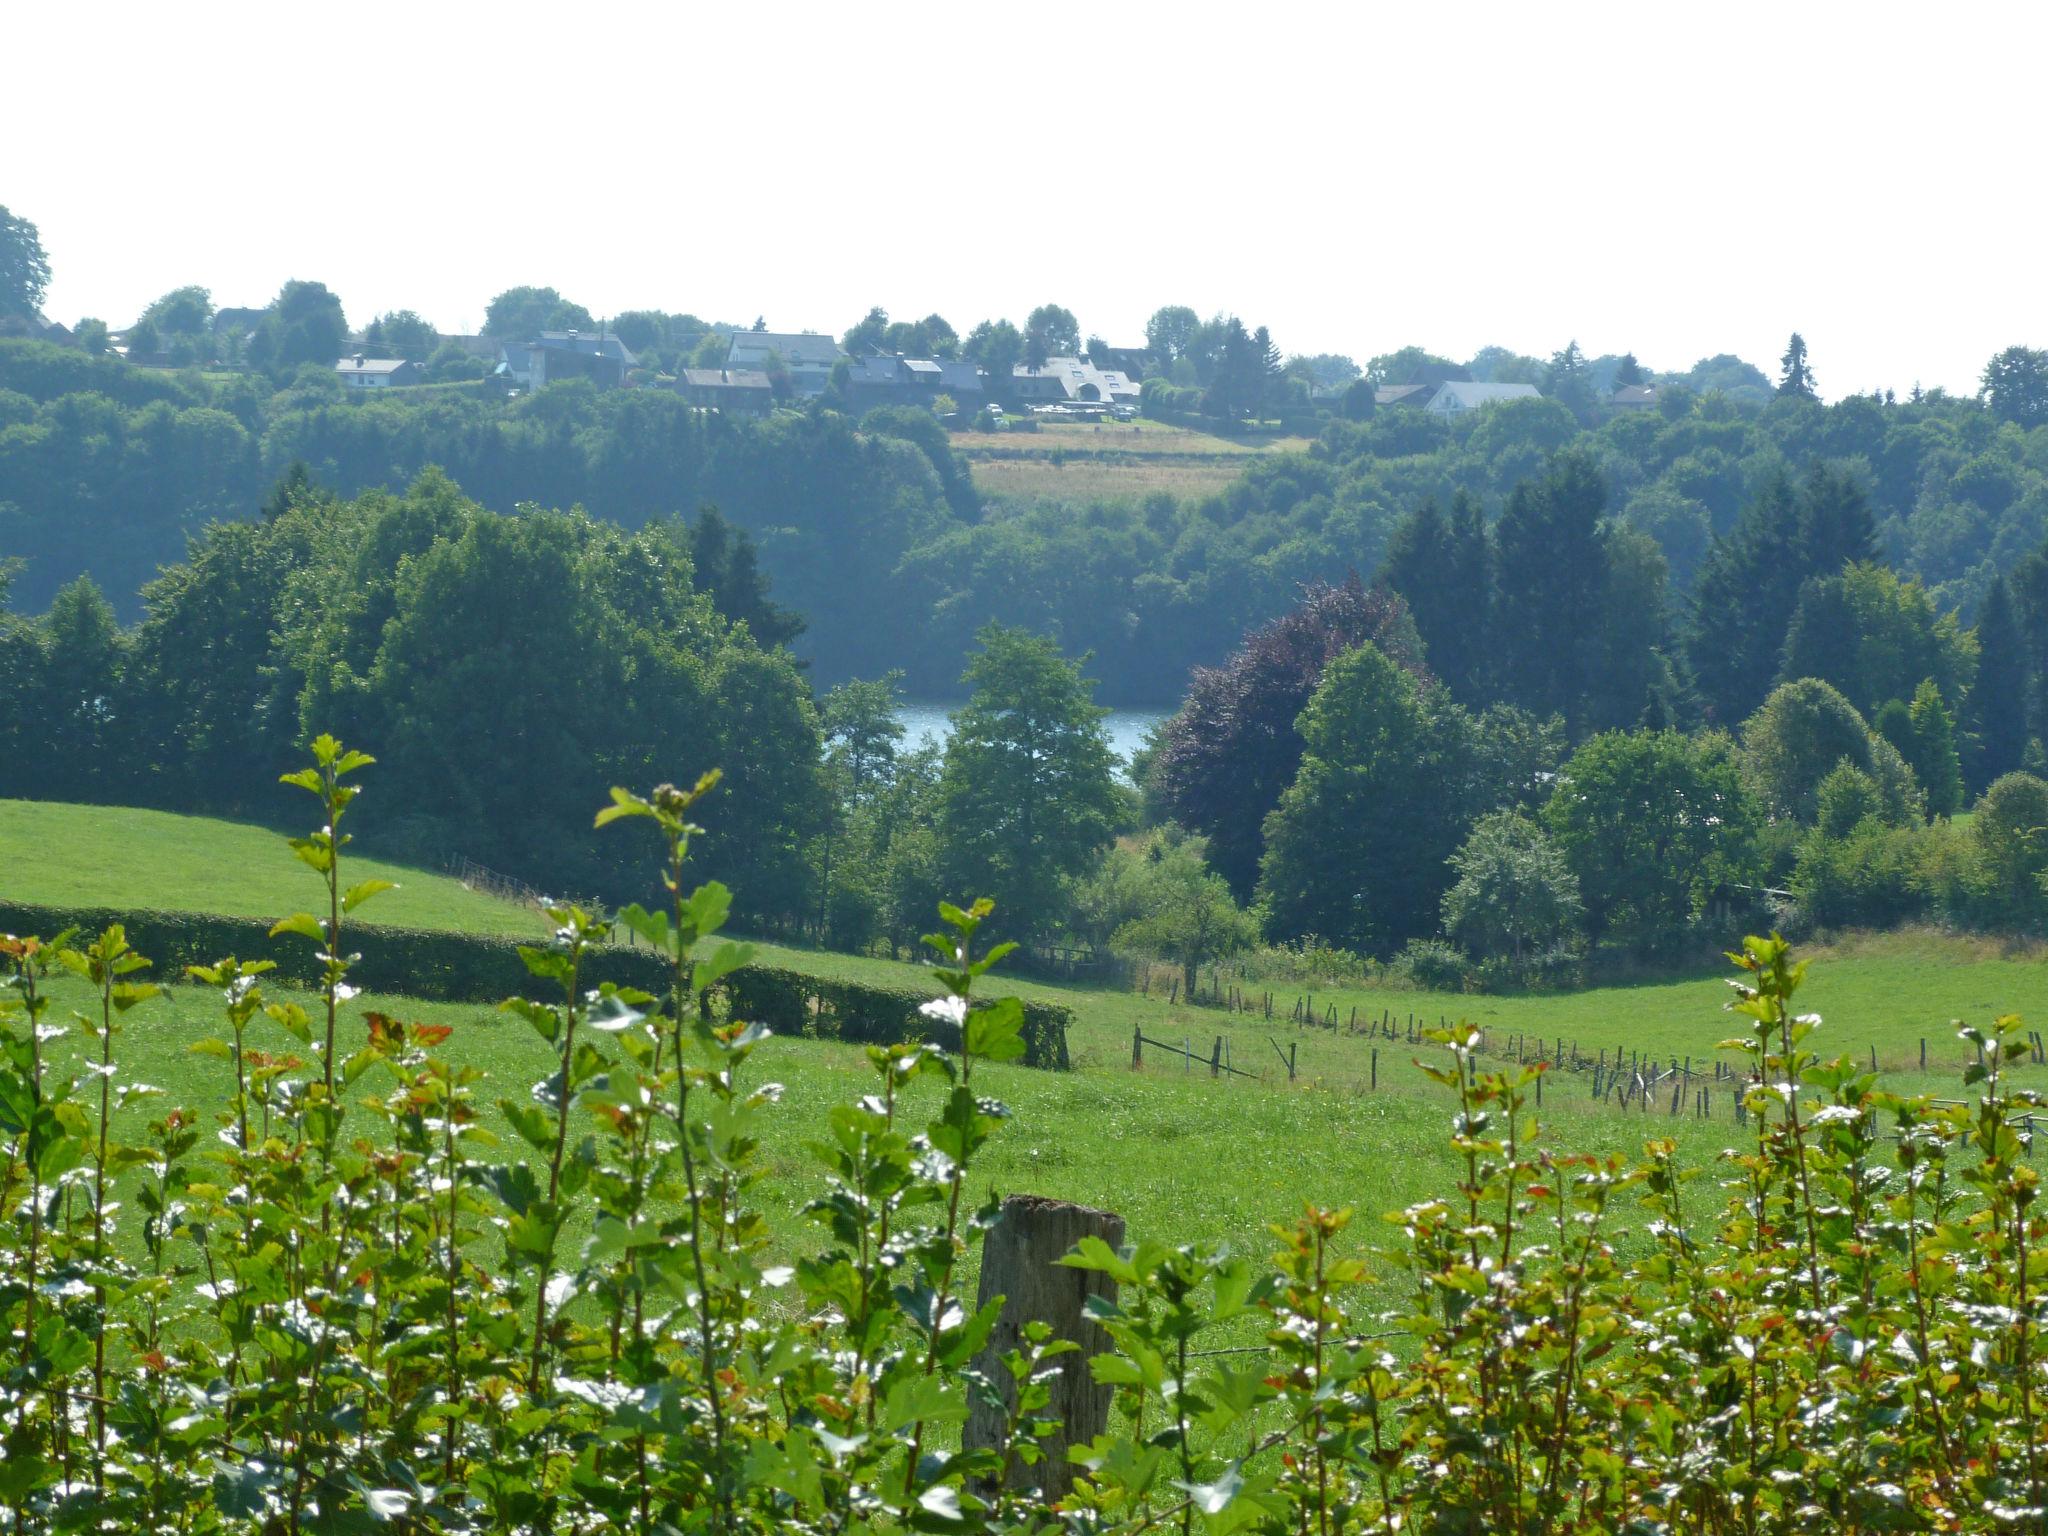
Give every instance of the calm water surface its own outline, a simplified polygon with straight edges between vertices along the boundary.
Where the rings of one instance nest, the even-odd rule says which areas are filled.
[[[962,706],[960,702],[906,701],[897,709],[897,719],[905,727],[904,748],[913,748],[926,741],[943,744],[951,729],[950,714]],[[1115,709],[1103,720],[1112,750],[1126,767],[1132,752],[1142,745],[1144,733],[1173,712],[1169,709]]]

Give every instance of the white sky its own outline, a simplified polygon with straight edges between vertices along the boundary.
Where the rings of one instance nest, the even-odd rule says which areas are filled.
[[[120,6],[72,1],[12,9],[0,69],[0,203],[38,224],[54,270],[47,312],[124,324],[162,290],[198,281],[222,304],[263,304],[288,277],[325,280],[357,325],[386,308],[414,307],[443,330],[474,330],[492,293],[516,283],[552,284],[599,314],[644,306],[838,333],[877,302],[902,319],[938,310],[959,328],[1054,300],[1113,342],[1136,342],[1152,309],[1176,302],[1269,325],[1283,349],[1372,355],[1413,341],[1460,359],[1489,342],[1544,355],[1574,336],[1589,354],[1629,349],[1660,369],[1731,350],[1773,372],[1789,331],[1804,332],[1823,394],[1920,383],[1973,392],[1984,360],[2007,344],[2048,345],[2041,112],[2048,6],[2011,4],[1537,4],[1155,5],[1146,0],[1004,4],[457,4],[436,0]]]

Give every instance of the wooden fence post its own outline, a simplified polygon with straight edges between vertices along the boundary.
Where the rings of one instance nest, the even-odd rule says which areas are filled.
[[[1212,1078],[1220,1075],[1223,1043],[1222,1036],[1217,1036],[1215,1040],[1210,1061],[1210,1066]]]
[[[1001,1355],[1022,1345],[1025,1325],[1034,1321],[1051,1325],[1053,1338],[1074,1340],[1083,1347],[1052,1362],[1051,1399],[1043,1415],[1059,1427],[1038,1442],[1046,1454],[1033,1466],[1013,1458],[1009,1482],[1014,1490],[1037,1490],[1048,1504],[1070,1493],[1076,1472],[1068,1460],[1068,1447],[1085,1445],[1106,1431],[1114,1388],[1093,1381],[1087,1358],[1110,1349],[1110,1340],[1087,1315],[1090,1297],[1115,1298],[1116,1282],[1104,1273],[1065,1268],[1057,1262],[1085,1237],[1097,1237],[1116,1250],[1124,1243],[1125,1223],[1119,1215],[1032,1195],[1014,1195],[1003,1199],[999,1218],[985,1235],[977,1307],[1004,1297],[1001,1312],[976,1365],[1009,1403],[1013,1384],[1000,1363]],[[975,1393],[962,1440],[967,1449],[998,1448],[1008,1420],[1008,1409],[986,1404]]]
[[[1377,1073],[1378,1051],[1376,1046],[1371,1049],[1371,1074],[1370,1085],[1372,1089],[1377,1090]]]
[[[1143,1041],[1141,1026],[1134,1026],[1133,1037],[1132,1062],[1132,1070],[1139,1070],[1142,1066],[1142,1051]]]

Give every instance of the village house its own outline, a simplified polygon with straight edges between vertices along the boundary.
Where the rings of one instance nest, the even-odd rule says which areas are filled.
[[[684,368],[676,382],[675,389],[691,406],[730,415],[763,416],[774,408],[774,391],[768,375],[758,370],[704,369]]]
[[[415,384],[419,381],[419,373],[410,361],[403,359],[376,359],[357,353],[334,363],[335,372],[345,386],[354,389],[372,389]]]
[[[1654,409],[1658,401],[1658,392],[1655,386],[1638,384],[1618,387],[1611,393],[1608,403],[1615,411],[1636,411]]]
[[[1138,405],[1140,397],[1138,384],[1120,370],[1098,368],[1085,359],[1072,357],[1049,357],[1038,370],[1021,363],[1014,368],[1010,388],[1011,397],[1020,404],[1071,404]]]
[[[575,331],[544,331],[531,342],[503,344],[497,373],[527,388],[537,389],[551,382],[580,377],[588,378],[604,389],[623,386],[628,372],[640,366],[636,354],[616,336],[603,332],[592,334]]]
[[[848,356],[832,337],[816,333],[779,333],[764,331],[736,331],[732,333],[726,364],[727,369],[772,372],[778,367],[788,376],[792,393],[809,399],[823,393],[830,383],[835,366]]]
[[[1508,400],[1541,398],[1536,386],[1524,383],[1480,383],[1448,381],[1438,386],[1422,409],[1432,414],[1455,415]]]
[[[841,387],[848,407],[858,412],[889,405],[910,405],[929,408],[941,395],[949,396],[958,410],[971,412],[980,408],[984,394],[983,375],[973,362],[961,360],[913,359],[890,355],[876,355],[852,360]]]
[[[1425,383],[1399,385],[1382,385],[1375,389],[1375,407],[1404,406],[1418,408],[1427,405],[1437,385]]]

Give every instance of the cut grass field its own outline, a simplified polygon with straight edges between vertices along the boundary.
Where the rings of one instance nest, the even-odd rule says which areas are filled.
[[[0,799],[0,897],[49,905],[197,911],[273,919],[303,908],[316,897],[309,871],[288,853],[280,832],[244,823],[140,809]],[[541,931],[541,918],[528,907],[470,889],[452,878],[365,858],[351,858],[357,879],[383,878],[399,883],[366,913],[368,920],[402,926],[530,937]]]
[[[1154,422],[1042,424],[1036,432],[960,433],[951,438],[955,451],[967,461],[977,490],[991,498],[1083,501],[1137,499],[1161,491],[1180,497],[1199,497],[1219,491],[1238,477],[1248,459],[1263,453],[1300,450],[1308,441],[1299,437],[1221,436]]]

